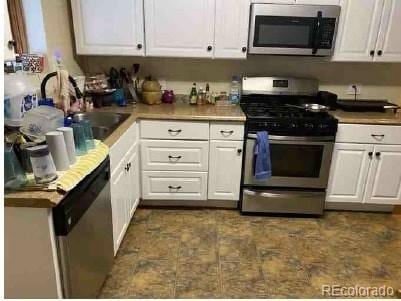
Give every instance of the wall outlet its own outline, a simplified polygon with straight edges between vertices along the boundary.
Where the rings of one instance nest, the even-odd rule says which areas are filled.
[[[360,95],[362,92],[362,85],[360,84],[354,83],[356,84],[351,84],[348,86],[347,93],[349,95],[355,95],[355,88],[356,90],[356,95]]]
[[[161,87],[162,92],[163,91],[167,89],[167,83],[166,79],[162,78],[160,79],[158,79],[158,81]]]

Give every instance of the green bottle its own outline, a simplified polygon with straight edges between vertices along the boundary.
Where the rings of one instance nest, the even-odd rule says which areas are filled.
[[[195,105],[197,102],[197,94],[196,83],[193,83],[193,86],[191,90],[189,98],[189,102],[191,105]]]

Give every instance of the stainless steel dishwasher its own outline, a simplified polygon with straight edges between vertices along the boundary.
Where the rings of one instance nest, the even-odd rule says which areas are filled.
[[[109,157],[98,167],[70,192],[60,204],[53,209],[53,216],[57,241],[64,298],[95,298],[98,294],[101,287],[113,263],[113,247],[112,218],[110,192],[110,168]]]

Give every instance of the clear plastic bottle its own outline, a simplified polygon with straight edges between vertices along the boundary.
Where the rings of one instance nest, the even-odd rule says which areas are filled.
[[[233,76],[231,84],[230,92],[229,96],[229,100],[231,103],[232,104],[239,104],[240,100],[240,89],[241,89],[240,85],[240,81],[238,77],[237,76]]]

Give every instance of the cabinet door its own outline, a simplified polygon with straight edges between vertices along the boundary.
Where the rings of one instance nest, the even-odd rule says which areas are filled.
[[[366,194],[366,203],[382,204],[397,205],[401,205],[401,146],[391,145],[380,145],[374,147],[374,153],[372,165],[368,175]]]
[[[384,62],[401,62],[401,1],[397,0],[385,0],[381,23],[376,48],[376,53],[374,59],[375,61]]]
[[[112,174],[111,179],[111,193],[112,211],[113,233],[114,250],[114,254],[116,254],[121,243],[128,225],[126,212],[127,212],[126,206],[127,202],[127,178],[125,168],[125,164],[121,164],[121,166]]]
[[[87,0],[72,0],[71,4],[76,44],[77,54],[107,55],[144,55],[144,49],[143,4],[141,0],[117,0],[109,1]]]
[[[327,192],[326,201],[331,202],[351,202],[362,203],[365,189],[365,185],[371,161],[371,156],[370,152],[373,152],[373,145],[367,144],[350,144],[336,143],[334,148]]]
[[[384,0],[341,0],[341,12],[333,59],[335,61],[372,61],[379,29]]]
[[[249,20],[250,1],[248,0],[216,0],[215,30],[214,57],[217,58],[246,58],[247,52]]]
[[[213,53],[215,0],[145,0],[146,51],[146,55],[151,56],[182,57],[212,57]]]
[[[239,200],[239,196],[241,176],[242,156],[243,141],[228,141],[212,140],[210,143],[209,175],[208,190],[208,199]]]
[[[126,192],[128,196],[127,197],[127,210],[126,212],[127,220],[128,225],[134,213],[139,202],[139,177],[138,154],[138,148],[135,144],[128,155],[127,166],[127,188]]]

